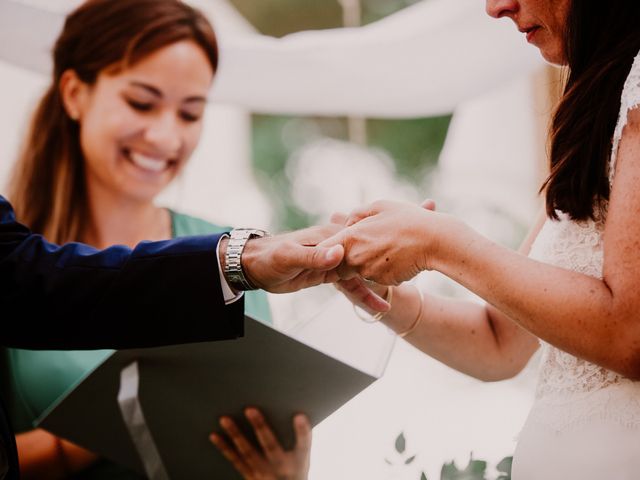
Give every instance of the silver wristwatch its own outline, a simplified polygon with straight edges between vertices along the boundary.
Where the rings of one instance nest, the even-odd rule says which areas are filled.
[[[245,275],[242,266],[242,254],[248,240],[255,238],[260,238],[270,236],[269,232],[259,229],[243,228],[239,228],[231,231],[229,235],[230,236],[225,255],[225,267],[224,271],[226,279],[233,288],[239,291],[255,290],[257,289],[248,279]]]

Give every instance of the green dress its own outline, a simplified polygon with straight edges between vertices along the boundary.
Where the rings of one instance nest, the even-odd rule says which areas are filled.
[[[85,351],[36,351],[16,349],[5,349],[0,359],[0,367],[2,371],[1,393],[15,431],[22,432],[33,429],[35,420],[65,392],[82,380],[85,375],[112,354],[113,350]],[[202,220],[172,211],[172,237],[202,235],[220,233],[230,230]],[[102,461],[72,478],[97,480],[106,479],[128,480],[142,477],[109,461]],[[272,323],[266,294],[261,291],[245,293],[245,312],[266,323]]]

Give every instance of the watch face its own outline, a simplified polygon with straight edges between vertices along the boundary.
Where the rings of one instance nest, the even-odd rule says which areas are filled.
[[[267,231],[259,229],[245,228],[239,228],[231,231],[230,236],[233,239],[248,239],[256,237],[256,238],[260,238],[271,235]]]

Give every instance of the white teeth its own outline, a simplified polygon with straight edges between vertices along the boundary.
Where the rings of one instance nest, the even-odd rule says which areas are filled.
[[[169,161],[150,157],[137,153],[130,151],[129,156],[133,163],[137,166],[141,168],[152,172],[157,173],[164,171],[168,167]]]

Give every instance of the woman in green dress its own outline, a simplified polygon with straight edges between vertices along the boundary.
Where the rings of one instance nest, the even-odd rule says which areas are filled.
[[[80,241],[101,248],[115,244],[134,245],[144,240],[158,240],[181,236],[217,233],[225,228],[154,205],[154,199],[182,171],[200,138],[207,95],[216,71],[218,58],[215,34],[203,14],[177,0],[89,0],[70,15],[55,46],[53,81],[37,108],[12,180],[10,198],[21,207],[16,213],[19,220],[57,243]],[[11,413],[17,439],[23,478],[130,479],[138,476],[42,430],[33,429],[34,421],[60,396],[109,355],[110,351],[75,352],[7,350],[4,357],[3,396]],[[297,416],[294,423],[299,445],[286,455],[286,465],[277,465],[261,452],[260,466],[243,472],[244,478],[253,478],[258,473],[273,478],[306,478],[309,460],[310,427],[305,417]],[[270,323],[269,307],[264,292],[246,292],[246,313]]]

